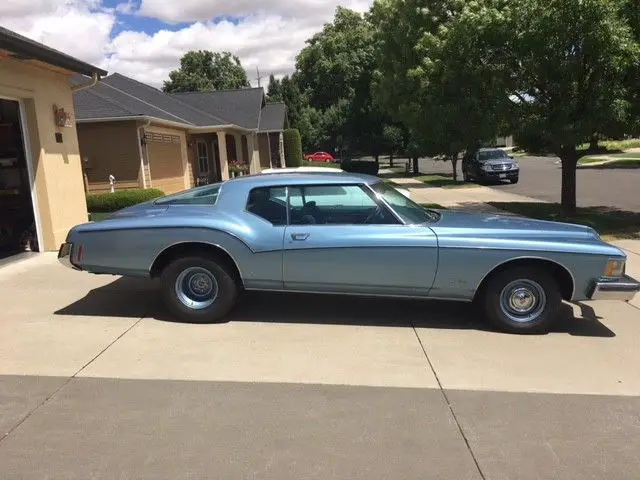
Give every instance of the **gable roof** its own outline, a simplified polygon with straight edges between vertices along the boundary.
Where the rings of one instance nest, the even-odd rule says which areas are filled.
[[[159,90],[122,75],[116,73],[104,78],[94,86],[74,93],[74,104],[77,120],[91,120],[138,116],[146,116],[183,124],[187,126],[215,126],[230,125],[228,121],[206,113],[179,101]],[[71,82],[78,84],[85,80],[77,75]]]
[[[40,43],[18,34],[10,30],[0,26],[0,49],[5,50],[11,53],[13,57],[19,60],[36,60],[76,73],[91,76],[95,74],[103,76],[108,73],[104,70]]]
[[[286,107],[284,102],[274,102],[272,103],[267,103],[262,109],[259,126],[259,132],[279,131],[284,130],[286,117]]]
[[[184,92],[171,94],[171,96],[187,104],[200,108],[217,116],[224,118],[237,125],[251,129],[257,129],[259,126],[260,112],[264,103],[264,91],[262,87],[252,88],[229,90],[221,90],[210,92]]]
[[[168,94],[155,88],[115,72],[90,88],[74,92],[74,103],[77,120],[83,122],[136,117],[150,117],[168,122],[178,123],[186,127],[216,127],[227,126],[259,131],[274,131],[283,129],[286,116],[284,103],[265,104],[264,91],[261,87],[233,90]],[[72,79],[72,84],[86,83],[86,77],[77,76]]]

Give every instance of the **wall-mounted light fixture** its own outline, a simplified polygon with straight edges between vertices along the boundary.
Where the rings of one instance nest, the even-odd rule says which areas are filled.
[[[72,127],[71,115],[67,112],[61,107],[59,107],[54,103],[53,108],[55,123],[58,127]]]

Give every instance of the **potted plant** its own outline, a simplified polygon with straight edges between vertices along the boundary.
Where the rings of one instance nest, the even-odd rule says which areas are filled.
[[[243,175],[249,172],[249,165],[243,161],[237,160],[233,160],[229,162],[229,171],[232,175],[234,177],[239,175]]]

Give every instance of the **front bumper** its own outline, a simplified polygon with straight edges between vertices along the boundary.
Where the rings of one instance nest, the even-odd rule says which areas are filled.
[[[74,253],[73,244],[68,242],[64,242],[61,246],[58,252],[58,261],[66,267],[76,270],[81,270],[77,266],[72,263],[72,256]]]
[[[498,180],[502,180],[507,179],[511,180],[519,177],[519,170],[495,171],[489,171],[481,170],[480,173],[481,177],[485,179]]]
[[[640,289],[640,282],[627,275],[625,275],[618,280],[610,281],[596,281],[594,285],[592,293],[590,297],[591,300],[615,300],[630,301]]]

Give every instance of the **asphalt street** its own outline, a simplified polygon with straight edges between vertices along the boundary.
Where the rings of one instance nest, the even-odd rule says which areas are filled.
[[[640,212],[640,169],[577,169],[577,201],[579,206],[605,206],[633,212]],[[521,171],[519,182],[514,185],[506,183],[486,186],[510,193],[517,194],[552,202],[559,202],[561,190],[561,171],[558,159],[551,157],[521,157],[516,159],[520,165]],[[439,162],[427,159],[420,159],[420,172],[425,173],[435,173],[451,175],[451,164],[447,162]],[[458,171],[461,179],[461,162],[458,163]],[[397,164],[404,164],[404,159]]]

